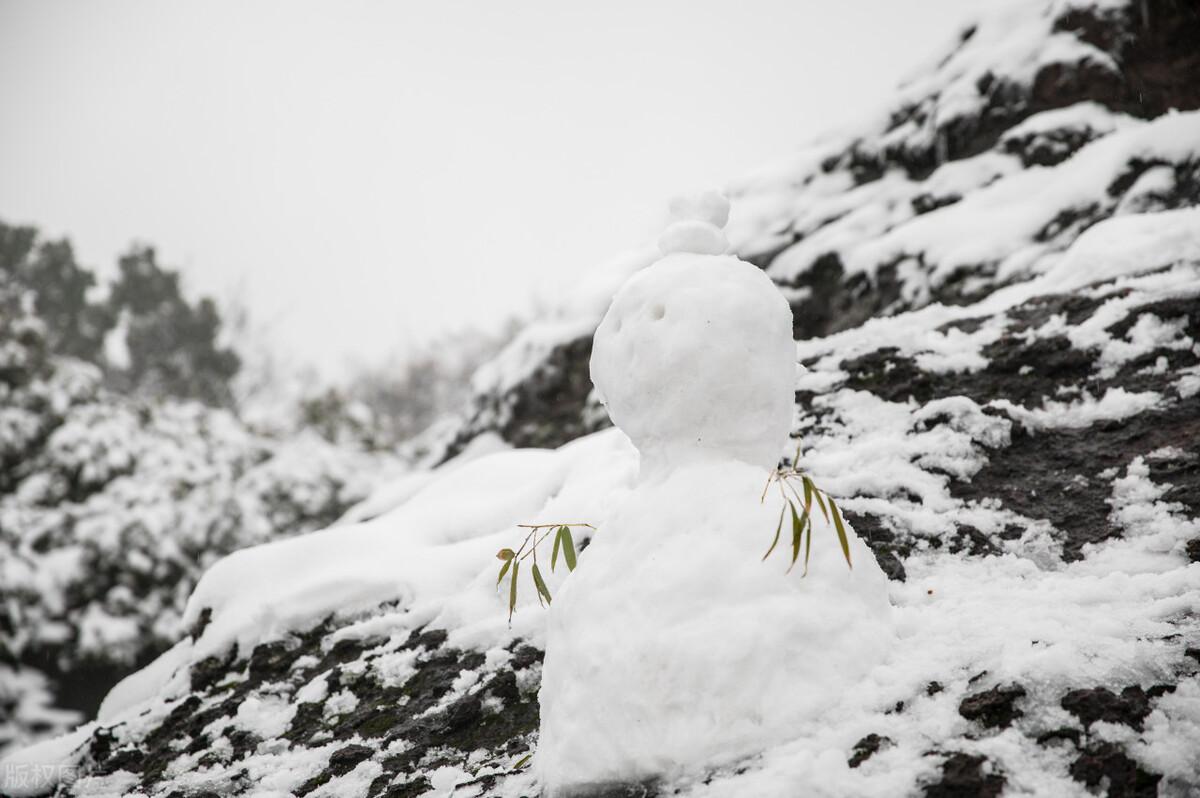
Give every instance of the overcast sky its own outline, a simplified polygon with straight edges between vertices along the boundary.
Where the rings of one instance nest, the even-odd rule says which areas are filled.
[[[106,272],[133,239],[152,242],[165,263],[183,268],[190,288],[243,302],[290,356],[336,373],[444,331],[491,324],[562,292],[587,267],[653,234],[666,199],[675,191],[717,186],[879,106],[902,75],[946,44],[971,4],[959,0],[765,0],[649,2],[645,0],[424,2],[213,2],[0,0],[0,219],[39,225],[51,236],[69,235],[84,263]]]

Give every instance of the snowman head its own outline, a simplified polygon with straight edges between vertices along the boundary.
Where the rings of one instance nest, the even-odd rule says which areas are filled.
[[[671,203],[676,220],[659,238],[663,258],[633,276],[617,293],[595,336],[591,361],[591,378],[614,423],[628,435],[642,455],[643,477],[697,459],[733,459],[768,468],[776,466],[791,425],[796,371],[790,307],[771,280],[758,268],[724,252],[729,248],[721,229],[728,216],[729,202],[715,192]]]

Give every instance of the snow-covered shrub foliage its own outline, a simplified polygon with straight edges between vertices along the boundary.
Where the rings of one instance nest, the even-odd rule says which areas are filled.
[[[239,369],[240,359],[236,353],[219,343],[221,319],[213,301],[206,297],[190,303],[182,294],[179,273],[158,265],[155,249],[147,246],[135,246],[118,261],[119,275],[109,288],[107,304],[109,311],[118,322],[128,363],[109,365],[108,369],[117,388],[155,398],[170,397],[191,398],[216,406],[229,406],[232,402],[231,381]]]
[[[14,465],[4,471],[8,488],[0,496],[0,647],[8,661],[42,669],[53,682],[70,685],[70,705],[91,712],[115,677],[153,657],[181,635],[180,612],[199,575],[220,556],[242,547],[330,525],[366,492],[374,475],[387,460],[330,445],[310,433],[282,443],[245,429],[230,413],[193,403],[134,401],[101,390],[98,372],[76,362],[63,362],[19,392],[20,402],[7,402],[2,412],[6,420],[19,415],[21,423],[7,422],[3,445]],[[30,412],[21,407],[31,403],[44,412]]]
[[[180,393],[223,402],[221,375],[230,373],[219,351],[181,344],[179,337],[213,340],[215,318],[203,300],[194,307],[180,300],[176,276],[155,267],[149,254],[138,261],[146,279],[161,286],[160,296],[138,289],[126,273],[113,307],[129,308],[130,376],[138,384],[132,397],[109,388],[114,373],[100,357],[103,314],[83,297],[91,276],[74,265],[65,241],[37,247],[30,229],[0,227],[0,250],[6,259],[0,274],[0,694],[13,713],[0,728],[0,745],[53,731],[77,718],[73,713],[34,707],[65,707],[90,715],[114,680],[155,656],[185,633],[179,622],[183,605],[200,574],[222,555],[246,546],[331,525],[368,491],[376,474],[393,462],[389,457],[331,445],[309,432],[282,441],[248,429],[230,411],[154,394]],[[138,340],[172,341],[191,363],[174,370],[169,351],[156,356]],[[199,354],[205,350],[223,364],[210,369]],[[207,331],[197,338],[184,322],[190,320]]]
[[[29,305],[28,310],[41,320],[47,350],[59,356],[72,357],[94,364],[102,371],[108,384],[120,391],[155,398],[172,397],[199,400],[211,405],[229,406],[232,402],[231,382],[241,364],[238,355],[220,343],[222,320],[212,300],[206,297],[193,301],[183,295],[179,273],[159,265],[153,248],[137,244],[118,260],[119,275],[101,290],[93,273],[76,262],[69,240],[41,241],[35,228],[0,224],[0,272]]]

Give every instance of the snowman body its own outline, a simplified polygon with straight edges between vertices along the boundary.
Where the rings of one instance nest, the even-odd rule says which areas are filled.
[[[677,777],[735,761],[790,739],[882,660],[893,638],[886,580],[866,545],[849,532],[853,570],[847,567],[832,526],[814,507],[812,552],[807,575],[785,572],[787,554],[761,561],[785,505],[775,489],[759,499],[784,447],[792,421],[795,366],[791,310],[769,278],[752,265],[723,254],[720,205],[709,196],[659,239],[665,257],[636,275],[618,292],[594,339],[592,379],[613,420],[634,442],[642,456],[638,486],[594,538],[550,610],[541,693],[541,729],[535,767],[548,796],[586,795],[613,783]]]

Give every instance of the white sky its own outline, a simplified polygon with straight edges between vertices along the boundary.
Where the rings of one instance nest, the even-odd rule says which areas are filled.
[[[190,288],[243,302],[289,356],[336,373],[442,332],[498,322],[562,291],[587,267],[653,234],[666,198],[678,191],[721,185],[749,169],[783,157],[810,138],[878,107],[903,73],[937,53],[976,0],[738,0],[734,2],[619,0],[450,1],[214,2],[0,0],[0,217],[71,237],[83,262],[106,272],[133,239],[155,243],[165,264],[183,268]]]

